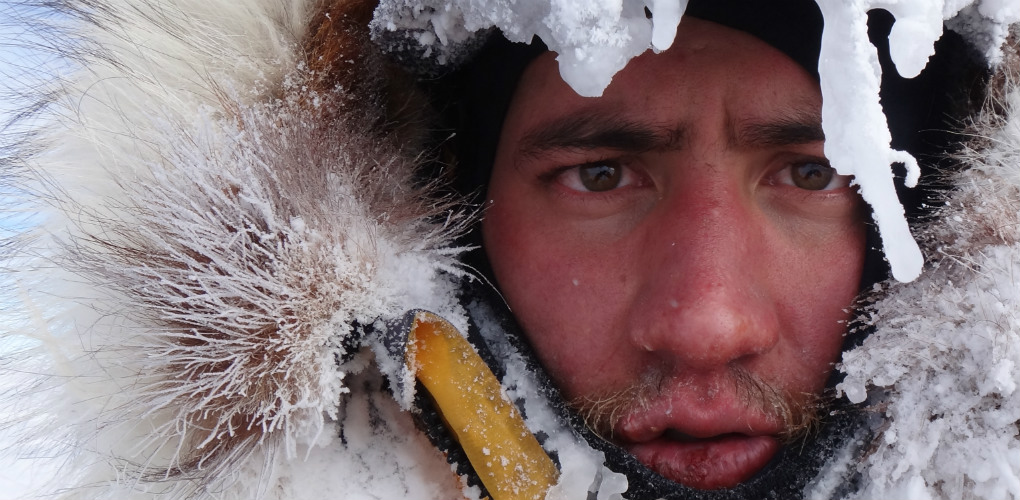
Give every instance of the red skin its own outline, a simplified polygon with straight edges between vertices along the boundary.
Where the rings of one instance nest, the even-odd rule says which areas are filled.
[[[673,47],[659,54],[648,52],[630,62],[600,98],[580,98],[560,79],[553,53],[540,56],[525,71],[505,122],[488,192],[489,202],[483,226],[484,243],[501,290],[553,380],[569,399],[591,398],[656,380],[647,404],[625,406],[612,426],[614,440],[652,469],[682,484],[707,489],[735,486],[761,469],[776,452],[783,421],[741,392],[733,374],[742,371],[789,395],[819,394],[839,354],[848,309],[856,294],[863,264],[865,233],[858,194],[843,178],[820,190],[806,190],[791,183],[791,166],[824,161],[822,140],[755,141],[755,132],[791,122],[819,129],[821,98],[817,82],[792,60],[752,36],[701,20],[685,18]],[[582,131],[621,121],[674,140],[639,147],[590,134],[581,141],[535,143],[535,132],[563,117],[580,118]],[[574,166],[607,161],[624,171],[620,186],[605,192],[586,191]]]

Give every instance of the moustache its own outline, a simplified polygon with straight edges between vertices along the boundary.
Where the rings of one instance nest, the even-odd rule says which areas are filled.
[[[820,424],[824,409],[830,405],[832,397],[824,394],[804,393],[791,393],[740,367],[732,367],[724,383],[730,383],[748,412],[759,412],[780,422],[783,430],[777,437],[784,445],[803,441],[816,432]],[[567,405],[579,415],[587,427],[597,435],[610,442],[614,441],[614,430],[622,417],[635,409],[648,409],[656,399],[664,397],[664,388],[675,382],[673,377],[664,375],[657,371],[652,371],[633,384],[624,388],[580,396],[567,401]]]

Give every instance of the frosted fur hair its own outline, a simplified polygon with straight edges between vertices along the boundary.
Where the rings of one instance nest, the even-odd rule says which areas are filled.
[[[18,321],[2,324],[0,336],[13,347],[0,364],[4,379],[4,432],[16,437],[22,454],[60,457],[51,489],[84,498],[160,493],[181,497],[252,493],[271,475],[272,456],[312,444],[337,418],[345,377],[370,325],[415,307],[432,309],[456,320],[460,316],[450,275],[459,273],[451,241],[467,222],[430,186],[418,187],[413,176],[418,159],[398,146],[405,137],[387,127],[385,98],[367,92],[377,75],[360,69],[368,53],[308,48],[315,28],[338,40],[361,36],[339,8],[323,13],[318,1],[296,0],[98,2],[66,0],[46,27],[61,33],[56,50],[76,68],[40,91],[41,109],[27,118],[47,121],[42,131],[9,143],[1,159],[7,191],[21,193],[38,218],[6,242],[2,252],[6,299]],[[256,483],[236,485],[239,470],[251,470]]]
[[[1020,416],[1020,285],[1017,271],[1020,267],[1020,36],[1016,26],[994,80],[988,103],[960,138],[968,143],[960,158],[968,168],[950,175],[954,187],[935,217],[924,226],[921,241],[931,265],[917,282],[906,284],[886,284],[880,299],[865,309],[857,326],[874,330],[861,346],[845,354],[841,368],[847,377],[838,387],[853,402],[864,402],[880,416],[874,437],[866,446],[863,454],[846,455],[831,468],[836,472],[857,471],[862,474],[861,487],[848,498],[1020,498],[1020,440],[1016,439]],[[814,497],[831,497],[823,476]]]

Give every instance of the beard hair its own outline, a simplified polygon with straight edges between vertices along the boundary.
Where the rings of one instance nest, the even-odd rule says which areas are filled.
[[[732,368],[728,381],[734,385],[736,392],[749,411],[758,411],[781,422],[783,430],[777,437],[783,445],[802,442],[815,433],[820,425],[823,409],[827,407],[829,399],[821,394],[807,393],[791,393],[770,383],[742,368]],[[647,410],[651,402],[662,395],[662,388],[669,378],[655,370],[644,375],[638,382],[622,389],[586,395],[571,399],[567,403],[581,418],[587,427],[600,437],[614,443],[614,430],[622,417],[634,409]]]

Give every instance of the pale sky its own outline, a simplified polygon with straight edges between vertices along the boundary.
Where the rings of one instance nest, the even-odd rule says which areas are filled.
[[[12,4],[11,0],[0,0],[0,123],[6,123],[6,118],[20,106],[12,96],[18,87],[31,84],[33,80],[38,81],[39,75],[49,71],[55,71],[58,66],[58,58],[37,47],[47,41],[33,30],[29,20],[24,18],[33,11]],[[37,48],[31,48],[34,43]]]

